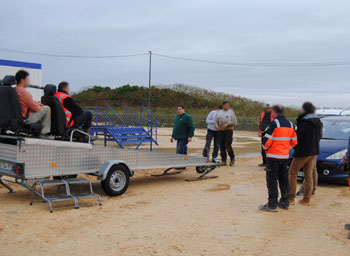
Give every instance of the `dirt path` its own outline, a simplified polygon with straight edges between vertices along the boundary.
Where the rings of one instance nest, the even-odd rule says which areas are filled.
[[[30,193],[15,185],[16,194],[8,194],[1,186],[0,191],[0,255],[85,255],[202,255],[338,255],[345,256],[350,255],[350,240],[346,239],[344,224],[350,222],[350,194],[345,186],[331,185],[320,185],[310,207],[295,205],[288,211],[280,211],[276,213],[264,213],[257,210],[258,205],[266,202],[267,194],[265,183],[265,171],[257,166],[259,157],[238,159],[235,167],[223,167],[214,172],[220,176],[216,179],[188,183],[183,179],[197,176],[194,170],[190,169],[176,176],[154,178],[149,175],[160,171],[137,172],[132,179],[128,191],[121,197],[112,198],[104,196],[99,184],[94,178],[94,189],[102,196],[103,206],[82,207],[78,209],[59,210],[49,213],[47,204],[39,203],[29,206]]]

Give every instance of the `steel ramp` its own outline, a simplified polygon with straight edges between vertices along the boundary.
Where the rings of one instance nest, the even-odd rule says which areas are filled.
[[[92,198],[97,198],[99,205],[102,205],[101,199],[99,195],[93,192],[92,185],[90,181],[86,179],[78,178],[73,178],[71,179],[53,180],[45,179],[39,180],[34,183],[31,188],[32,192],[32,197],[30,203],[31,206],[35,202],[47,202],[49,205],[50,213],[52,213],[54,209],[72,208],[79,209],[79,199]],[[57,190],[56,195],[45,195],[45,187],[53,187],[56,186]],[[53,207],[53,204],[59,202],[64,202],[66,201],[72,201],[74,205],[62,207]],[[70,185],[80,185],[80,193],[71,193]],[[89,192],[83,192],[83,185],[88,183],[89,188]],[[39,196],[43,200],[34,200],[35,195]],[[65,193],[61,194],[61,187],[65,187]],[[80,206],[86,206],[92,204],[83,204]],[[36,188],[38,185],[40,188],[39,192]]]

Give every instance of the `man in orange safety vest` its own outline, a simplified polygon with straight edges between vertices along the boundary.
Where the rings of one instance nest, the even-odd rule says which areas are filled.
[[[268,203],[259,207],[259,210],[264,211],[269,211],[273,212],[277,211],[277,207],[288,210],[290,205],[289,196],[289,188],[288,171],[289,155],[290,149],[296,146],[298,142],[297,139],[297,135],[293,123],[288,120],[284,115],[284,107],[281,105],[276,105],[272,107],[272,114],[274,118],[266,132],[263,138],[262,146],[266,153],[267,162],[266,173],[266,177],[268,192]],[[281,197],[278,202],[278,183],[281,193]]]

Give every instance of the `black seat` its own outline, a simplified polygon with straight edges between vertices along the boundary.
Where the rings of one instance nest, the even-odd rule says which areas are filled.
[[[22,117],[22,112],[21,107],[17,93],[15,89],[10,86],[16,84],[15,76],[5,76],[0,87],[0,129],[2,133],[9,130],[17,134],[21,132],[28,134],[32,134],[38,136],[42,128],[42,124],[25,124],[25,123]]]
[[[65,113],[62,106],[57,97],[53,96],[56,92],[56,86],[51,84],[47,84],[44,88],[44,95],[41,99],[42,104],[47,105],[50,107],[51,111],[51,131],[52,135],[56,136],[63,137],[66,135],[66,118]]]

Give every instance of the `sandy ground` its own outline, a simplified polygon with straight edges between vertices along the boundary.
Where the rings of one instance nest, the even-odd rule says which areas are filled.
[[[47,204],[39,203],[29,206],[30,193],[19,186],[14,186],[16,193],[8,194],[5,189],[0,188],[0,255],[171,255],[333,255],[350,255],[350,240],[347,239],[344,224],[350,222],[350,193],[345,186],[321,184],[312,200],[312,206],[295,205],[288,211],[281,210],[277,213],[264,213],[257,210],[258,205],[266,202],[267,194],[265,183],[265,171],[257,166],[260,157],[242,157],[237,160],[235,167],[223,167],[213,171],[219,178],[194,182],[187,182],[183,179],[198,176],[192,167],[177,176],[151,177],[151,173],[160,173],[162,170],[140,171],[131,179],[130,187],[123,196],[111,198],[104,195],[99,182],[92,178],[95,191],[102,196],[103,206],[82,207],[78,210],[70,209],[59,210],[49,213]],[[252,143],[246,143],[247,147],[255,148],[258,140],[252,137],[256,133],[237,132],[235,139],[236,150],[240,156],[244,156],[250,152],[239,149],[244,138]],[[174,146],[167,142],[169,137],[167,130],[161,130],[161,146],[166,149]],[[191,145],[193,152],[200,152],[204,140],[199,135]]]

